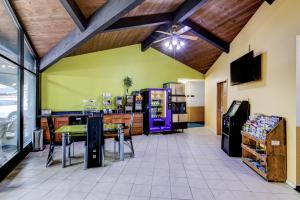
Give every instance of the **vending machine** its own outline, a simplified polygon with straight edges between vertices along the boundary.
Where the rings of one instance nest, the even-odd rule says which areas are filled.
[[[171,89],[167,88],[166,89],[162,88],[155,88],[151,89],[145,89],[141,90],[141,92],[143,99],[142,105],[143,109],[144,117],[143,116],[144,124],[144,133],[148,134],[150,133],[167,132],[171,131],[171,119],[172,115],[171,113],[172,107],[171,98]]]
[[[228,110],[226,114],[223,115],[223,119],[222,136],[221,146],[222,150],[230,156],[233,157],[241,157],[242,153],[241,142],[242,144],[242,137],[241,133],[242,127],[249,117],[250,113],[250,105],[248,101],[233,101],[233,102]]]

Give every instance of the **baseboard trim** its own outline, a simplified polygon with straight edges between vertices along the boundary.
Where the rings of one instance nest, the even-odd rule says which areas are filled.
[[[300,193],[300,186],[295,185],[295,184],[290,181],[287,180],[286,183],[288,185],[295,190]]]
[[[295,190],[300,193],[300,186],[296,186]]]
[[[295,189],[296,187],[296,185],[290,181],[288,180],[287,179],[286,184]]]
[[[216,134],[216,131],[213,129],[207,126],[204,127],[214,134]]]

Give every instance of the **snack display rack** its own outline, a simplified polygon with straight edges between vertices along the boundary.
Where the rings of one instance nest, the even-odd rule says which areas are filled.
[[[268,181],[277,182],[285,182],[287,177],[287,158],[286,151],[287,153],[286,138],[286,128],[285,121],[282,117],[278,117],[277,116],[278,120],[273,120],[271,124],[268,120],[277,118],[273,116],[258,115],[258,119],[265,119],[265,125],[264,120],[260,120],[253,119],[253,116],[250,116],[249,120],[245,124],[241,133],[242,135],[242,161],[251,168],[257,173],[261,176]],[[255,130],[248,127],[250,126],[254,126]]]

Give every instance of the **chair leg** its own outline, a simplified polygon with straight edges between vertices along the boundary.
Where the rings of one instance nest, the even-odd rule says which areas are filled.
[[[68,153],[69,161],[69,165],[71,165],[71,143],[68,148]]]
[[[105,143],[103,143],[102,148],[103,153],[102,151],[102,153],[105,158]]]
[[[75,143],[73,141],[73,158],[75,158]]]
[[[114,139],[114,157],[115,159],[116,151],[116,141]]]
[[[46,165],[46,169],[50,164],[52,160],[53,161],[54,154],[53,156],[54,152],[54,145],[52,144],[50,144],[48,156]]]
[[[130,144],[132,153],[132,157],[135,157],[134,149],[132,139],[130,139]]]

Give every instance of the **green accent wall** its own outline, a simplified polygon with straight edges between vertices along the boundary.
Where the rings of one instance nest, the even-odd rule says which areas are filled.
[[[145,52],[141,52],[139,44],[125,47],[65,58],[42,73],[42,109],[51,109],[55,111],[65,111],[82,110],[83,106],[82,99],[96,99],[101,103],[101,97],[103,92],[109,92],[114,96],[120,96],[124,95],[124,90],[122,81],[125,76],[130,76],[133,80],[133,86],[130,91],[146,88],[161,88],[163,83],[176,81],[180,78],[203,79],[203,74],[151,48]]]

